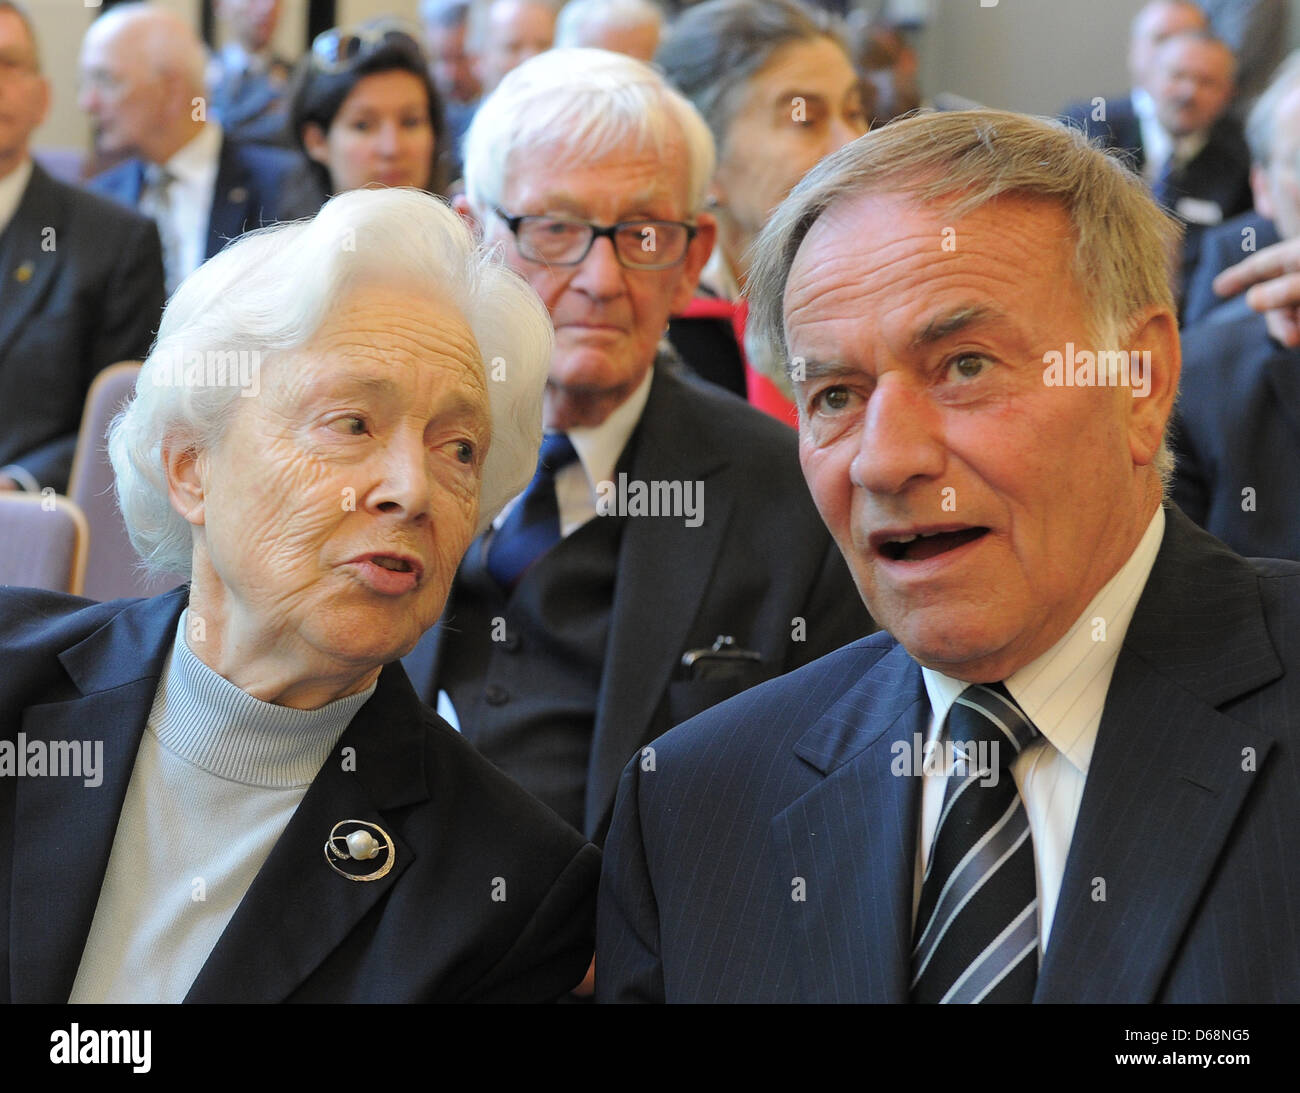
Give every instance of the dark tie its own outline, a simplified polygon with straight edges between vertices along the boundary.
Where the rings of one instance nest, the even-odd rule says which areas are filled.
[[[561,531],[555,485],[555,472],[576,460],[577,455],[567,435],[562,432],[544,436],[537,470],[529,485],[506,519],[493,535],[487,558],[487,570],[503,588],[511,589],[529,566],[561,539]]]
[[[1179,168],[1176,155],[1172,151],[1165,161],[1152,185],[1152,195],[1156,202],[1165,208],[1170,209],[1179,193],[1176,184]]]
[[[1001,684],[970,686],[958,697],[948,716],[948,737],[957,753],[964,751],[971,760],[964,770],[958,765],[950,776],[923,883],[914,936],[911,997],[914,1002],[1030,1002],[1036,985],[1038,936],[1036,879],[1032,840],[1025,810],[1009,768],[1015,757],[1038,733]],[[996,785],[988,783],[996,771]]]

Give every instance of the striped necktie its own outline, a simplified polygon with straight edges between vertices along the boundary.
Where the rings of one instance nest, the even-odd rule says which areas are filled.
[[[561,528],[555,486],[555,473],[577,459],[577,454],[566,433],[554,433],[544,436],[537,470],[529,485],[506,519],[493,535],[487,555],[487,570],[503,589],[511,589],[531,564],[561,539]]]
[[[145,187],[139,203],[140,210],[150,216],[156,222],[162,247],[166,291],[169,298],[185,275],[181,250],[181,242],[175,219],[176,211],[170,188],[177,178],[164,165],[150,164],[145,167]]]
[[[1038,921],[1035,864],[1027,814],[1010,771],[1012,761],[1037,735],[1037,731],[1001,684],[968,686],[957,699],[948,715],[948,737],[956,754],[965,753],[968,763],[957,762],[948,778],[943,806],[923,881],[914,937],[911,997],[917,1003],[1031,1002],[1037,978]]]

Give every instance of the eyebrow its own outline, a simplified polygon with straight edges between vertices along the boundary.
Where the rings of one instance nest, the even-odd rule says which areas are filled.
[[[797,384],[829,378],[853,376],[860,374],[860,370],[853,368],[838,360],[831,360],[825,361],[814,359],[804,359],[803,364],[804,379],[800,381],[793,381]]]
[[[955,309],[945,314],[932,318],[911,339],[910,348],[915,349],[922,348],[944,340],[973,326],[989,323],[1005,318],[1005,313],[998,309],[983,305],[970,305]]]

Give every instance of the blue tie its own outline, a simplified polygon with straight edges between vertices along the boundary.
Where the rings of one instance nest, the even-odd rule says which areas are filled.
[[[965,743],[970,765],[949,775],[943,808],[930,851],[914,933],[912,1002],[1031,1002],[1036,983],[1038,939],[1036,875],[1032,840],[1026,812],[1009,768],[1015,757],[1039,735],[1002,684],[972,685],[959,695],[948,716],[948,739],[956,748]]]
[[[537,470],[529,485],[493,537],[487,554],[487,570],[503,589],[511,589],[531,564],[560,540],[561,532],[555,485],[555,472],[577,460],[577,454],[566,433],[555,433],[544,436]]]

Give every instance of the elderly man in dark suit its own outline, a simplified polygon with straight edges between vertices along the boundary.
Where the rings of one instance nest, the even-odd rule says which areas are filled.
[[[94,123],[98,151],[131,157],[91,179],[90,188],[127,206],[146,212],[156,221],[162,241],[168,292],[229,240],[278,216],[284,182],[303,168],[298,157],[285,150],[233,141],[206,115],[205,52],[194,31],[175,13],[148,3],[128,3],[111,9],[92,24],[82,45],[80,105]]]
[[[544,408],[547,434],[535,483],[467,554],[442,621],[406,662],[425,700],[454,710],[465,737],[514,778],[597,842],[607,829],[619,773],[628,758],[673,724],[749,686],[803,664],[873,628],[799,478],[793,432],[723,391],[687,377],[660,343],[669,316],[687,305],[715,237],[714,220],[701,210],[713,165],[712,137],[699,113],[646,64],[601,50],[551,50],[512,71],[479,110],[466,141],[466,194],[460,204],[547,302],[557,335]]]
[[[822,162],[780,208],[757,245],[751,321],[792,362],[799,405],[801,462],[812,492],[883,632],[714,708],[652,744],[654,765],[628,764],[607,844],[598,922],[597,996],[606,1000],[1067,1001],[1300,1001],[1300,898],[1291,872],[1300,856],[1300,606],[1300,565],[1241,559],[1161,499],[1171,459],[1163,437],[1179,378],[1179,345],[1165,263],[1173,228],[1134,177],[1058,124],[984,110],[916,117],[873,132]]]
[[[1180,283],[1184,284],[1198,260],[1201,235],[1209,228],[1250,209],[1249,156],[1239,123],[1226,114],[1232,96],[1235,61],[1228,46],[1203,29],[1172,33],[1157,45],[1144,83],[1130,97],[1079,104],[1064,111],[1064,116],[1106,146],[1124,152],[1133,168],[1148,182],[1156,199],[1185,223]]]
[[[49,85],[41,74],[36,43],[25,14],[17,5],[0,1],[0,214],[0,488],[65,491],[85,398],[94,375],[107,365],[147,353],[163,304],[163,271],[157,231],[147,219],[51,178],[29,155],[30,135],[43,119],[49,102]]]
[[[254,143],[266,143],[289,148],[295,147],[293,135],[289,132],[286,94],[292,67],[291,62],[273,52],[272,40],[281,10],[281,0],[217,0],[216,13],[226,29],[229,39],[213,59],[208,71],[212,112],[232,139]]]

